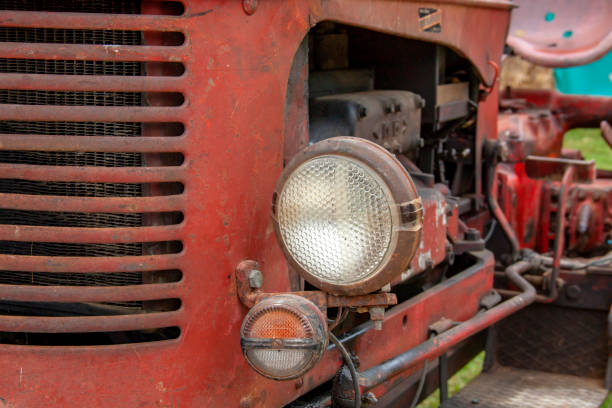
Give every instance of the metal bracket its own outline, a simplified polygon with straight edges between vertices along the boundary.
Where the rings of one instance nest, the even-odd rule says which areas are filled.
[[[379,292],[365,295],[353,296],[339,296],[328,294],[322,291],[300,291],[298,292],[285,292],[295,295],[304,297],[312,302],[324,313],[331,307],[356,308],[363,308],[371,312],[372,318],[376,323],[384,319],[384,308],[397,304],[397,297],[394,293]],[[253,307],[256,303],[268,297],[281,294],[282,293],[267,293],[262,291],[263,275],[257,262],[252,260],[245,260],[238,265],[235,272],[236,289],[237,295],[242,303],[249,308]]]

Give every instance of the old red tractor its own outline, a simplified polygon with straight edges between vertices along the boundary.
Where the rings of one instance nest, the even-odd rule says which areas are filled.
[[[571,66],[595,60],[612,48],[610,1],[571,1],[447,0],[426,2],[391,0],[0,0],[0,407],[410,407],[439,387],[442,407],[594,407],[602,402],[612,381],[608,327],[612,286],[612,175],[562,147],[564,132],[575,127],[601,127],[611,143],[612,99],[497,87],[502,54],[513,52],[544,66]],[[448,400],[447,378],[485,349],[485,372],[459,394]]]

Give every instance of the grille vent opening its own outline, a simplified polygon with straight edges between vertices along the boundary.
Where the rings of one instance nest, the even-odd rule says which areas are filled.
[[[0,285],[15,285],[16,290],[22,287],[52,287],[59,295],[51,301],[0,301],[0,315],[62,318],[71,317],[85,317],[91,319],[175,313],[182,307],[180,298],[164,295],[161,289],[157,300],[138,301],[138,285],[153,285],[162,288],[183,282],[183,273],[180,268],[155,270],[155,258],[182,253],[183,243],[177,239],[155,242],[104,243],[88,242],[54,242],[51,235],[44,242],[0,241],[0,258],[8,256],[24,256],[36,260],[38,271],[0,270]],[[143,45],[178,46],[186,41],[184,33],[125,30],[85,30],[68,27],[52,28],[40,27],[0,27],[0,42],[22,43],[25,48],[34,43],[60,44],[139,46]],[[10,104],[46,106],[88,106],[100,109],[107,107],[181,107],[185,101],[182,92],[146,93],[142,92],[0,89],[0,104]],[[14,209],[0,209],[0,224],[13,226],[83,228],[134,228],[135,235],[139,228],[149,226],[162,227],[181,223],[184,217],[181,211],[158,213],[128,213],[62,212],[59,207],[56,211],[37,211]],[[129,152],[57,151],[0,150],[0,165],[16,164],[31,166],[79,166],[109,168],[167,167],[180,166],[184,160],[182,152],[174,151],[155,153]],[[92,137],[96,136],[137,138],[143,136],[171,137],[184,135],[184,125],[179,122],[144,123],[138,122],[89,122],[85,114],[82,122],[62,121],[60,116],[56,121],[31,121],[26,117],[15,120],[0,121],[0,135],[35,135]],[[76,58],[72,60],[22,59],[3,58],[0,54],[0,74],[11,73],[53,75],[79,75],[137,77],[142,76],[181,76],[185,70],[181,63],[168,62],[98,61]],[[128,197],[175,196],[183,193],[184,187],[181,182],[125,183],[25,180],[27,179],[0,179],[0,193],[34,195],[41,197]],[[54,346],[79,346],[136,343],[177,339],[180,335],[180,327],[167,320],[159,320],[159,327],[137,330],[105,331],[109,328],[101,323],[99,331],[84,333],[75,328],[74,333],[52,333],[0,331],[0,343],[8,344]],[[182,15],[186,9],[181,2],[118,0],[0,0],[0,10],[15,10],[41,12],[106,13],[111,19],[113,14],[139,14]],[[130,272],[89,270],[73,271],[45,270],[55,257],[95,260],[100,257],[121,261],[121,257],[140,257],[152,257],[151,270]],[[61,287],[71,288],[78,287],[85,293],[88,288],[124,287],[128,294],[126,301],[73,302],[61,299]],[[53,21],[62,21],[59,13]]]
[[[145,224],[144,220],[148,218],[155,218],[155,225],[169,225],[180,224],[184,218],[182,212],[153,213],[155,214],[137,213],[120,214],[110,213],[90,213],[34,211],[12,210],[0,209],[0,224],[9,225],[23,225],[40,226],[63,227],[88,228],[136,227]]]
[[[20,255],[54,257],[64,256],[77,257],[109,257],[138,256],[149,253],[154,254],[164,254],[179,253],[182,249],[182,245],[180,241],[169,241],[146,243],[130,243],[96,244],[40,242],[6,241],[0,241],[0,253],[8,255]]]
[[[89,273],[85,274],[73,273],[55,273],[8,271],[0,271],[0,284],[8,284],[34,286],[127,286],[139,285],[145,283],[149,284],[158,283],[172,283],[181,281],[183,273],[179,270],[165,270],[163,271],[135,272],[109,273]]]
[[[0,193],[58,196],[97,197],[135,197],[144,196],[143,192],[151,188],[152,184],[118,183],[97,183],[75,182],[46,182],[25,180],[9,179],[0,179]],[[184,188],[181,183],[155,183],[155,188],[159,189],[160,195],[172,195],[181,194]]]
[[[106,92],[50,91],[28,90],[6,90],[0,89],[0,104],[41,105],[72,106],[143,106],[142,93],[126,92]],[[181,106],[184,102],[184,97],[179,93],[147,93],[146,100],[149,104],[157,106]]]
[[[0,27],[0,42],[38,43],[61,44],[91,44],[114,45],[143,45],[142,40],[143,33],[139,31],[115,30],[87,30],[65,29]],[[146,34],[162,38],[164,42],[160,45],[173,46],[179,46],[184,44],[185,38],[183,34],[178,32],[159,32],[151,31]],[[149,46],[154,44],[147,43]]]
[[[150,62],[145,65],[140,62],[126,61],[108,62],[110,61],[55,60],[33,59],[14,59],[0,58],[0,73],[46,74],[49,75],[93,75],[100,76],[104,75],[115,76],[143,76],[145,73],[153,76],[181,76],[185,71],[183,64],[175,62]]]
[[[145,343],[176,339],[180,337],[181,332],[179,327],[173,326],[153,330],[85,333],[34,333],[12,332],[0,332],[0,344],[6,344],[36,346],[99,346],[132,343]]]
[[[139,314],[143,313],[145,302],[133,302],[113,303],[109,302],[95,303],[26,302],[5,302],[0,303],[0,314],[12,316],[38,316],[43,317],[66,316],[113,316],[129,314]],[[165,311],[175,311],[181,308],[181,299],[173,299],[164,299],[156,301],[156,312]]]
[[[45,12],[65,12],[88,13],[121,14],[140,14],[144,5],[147,14],[174,15],[176,16],[184,14],[184,6],[181,2],[175,1],[151,0],[137,1],[139,0],[104,0],[100,1],[96,0],[0,0],[0,10],[36,11]]]

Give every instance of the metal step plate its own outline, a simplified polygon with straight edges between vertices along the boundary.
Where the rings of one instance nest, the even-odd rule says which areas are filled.
[[[499,366],[490,372],[483,373],[443,404],[441,408],[572,408],[593,408],[600,407],[607,394],[601,379],[586,378]]]

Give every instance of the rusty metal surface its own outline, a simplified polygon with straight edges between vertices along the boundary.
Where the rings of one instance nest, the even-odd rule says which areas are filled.
[[[520,293],[487,311],[477,314],[469,319],[401,354],[361,373],[359,381],[361,387],[365,390],[371,389],[383,383],[394,376],[439,355],[474,334],[526,307],[535,300],[536,292],[533,286],[520,276],[534,266],[531,262],[521,261],[508,267],[505,272],[508,279],[520,289]]]
[[[566,375],[554,374],[532,370],[524,370],[506,367],[496,367],[490,372],[482,373],[449,400],[441,405],[440,408],[471,408],[476,407],[499,408],[564,408],[568,407],[577,408],[596,408],[600,406],[607,394],[602,381]]]
[[[171,312],[125,315],[109,316],[72,316],[59,318],[53,317],[43,317],[3,316],[0,320],[0,331],[6,332],[43,333],[64,333],[68,332],[85,333],[90,332],[115,331],[142,330],[173,326],[179,324],[183,315],[181,311]]]
[[[281,406],[332,377],[339,365],[336,352],[328,352],[321,363],[298,384],[282,384],[264,381],[248,367],[239,350],[239,328],[246,311],[237,296],[232,272],[242,259],[258,259],[266,268],[263,291],[285,292],[289,287],[285,261],[275,241],[269,219],[269,205],[276,180],[282,170],[284,111],[288,78],[294,53],[310,26],[319,21],[332,20],[403,36],[440,42],[464,53],[475,65],[487,83],[495,75],[487,60],[500,58],[511,5],[507,2],[441,2],[444,24],[442,33],[422,33],[418,27],[418,3],[406,2],[333,0],[325,3],[292,0],[283,3],[261,2],[252,16],[246,15],[239,2],[186,2],[183,16],[144,16],[0,11],[0,24],[16,27],[46,27],[154,31],[180,31],[186,35],[183,46],[0,43],[1,58],[90,61],[183,62],[186,72],[177,78],[136,79],[127,86],[131,91],[184,93],[186,103],[177,107],[72,107],[8,106],[2,113],[2,120],[42,120],[177,121],[185,126],[184,135],[168,137],[158,132],[142,137],[86,135],[2,135],[3,149],[55,151],[180,152],[186,157],[182,173],[185,192],[177,196],[116,199],[73,198],[60,200],[53,197],[1,196],[3,206],[24,210],[142,212],[177,210],[186,214],[180,233],[184,249],[176,254],[89,259],[72,257],[0,256],[2,268],[16,271],[106,273],[177,269],[183,270],[182,309],[154,323],[172,323],[182,327],[179,339],[151,344],[82,347],[0,346],[0,383],[6,403],[17,406],[163,406]],[[444,285],[444,300],[437,290],[391,312],[379,333],[368,332],[356,340],[355,348],[367,356],[363,366],[374,365],[423,341],[429,314],[437,314],[461,320],[476,311],[479,296],[491,288],[492,270],[481,270],[453,287]],[[53,85],[51,75],[28,77],[15,82],[15,75],[0,74],[0,81],[17,89],[121,91],[128,80],[102,77],[60,79]],[[146,316],[109,327],[125,329]],[[71,323],[73,328],[93,328],[94,323]],[[218,372],[228,373],[221,383]],[[411,325],[402,324],[406,315]],[[78,230],[74,239],[83,239]]]
[[[565,233],[568,237],[564,248],[573,254],[594,255],[609,248],[609,233],[612,217],[604,203],[612,190],[612,185],[603,172],[596,169],[594,163],[584,161],[579,153],[573,153],[562,150],[563,136],[567,130],[576,127],[605,127],[606,120],[610,120],[612,98],[580,95],[564,95],[548,90],[516,90],[506,89],[500,105],[504,111],[499,117],[499,138],[502,148],[502,158],[505,162],[496,170],[495,193],[504,213],[517,234],[522,248],[530,248],[542,252],[550,251],[558,234],[555,230],[555,220],[559,215],[559,197],[562,189],[559,182],[567,166],[575,166],[575,180],[564,189],[568,196]]]
[[[585,377],[600,378],[604,377],[608,352],[607,333],[607,312],[575,309],[550,305],[535,304],[498,324],[498,339],[499,343],[497,357],[500,364],[523,369],[536,370],[552,373],[569,374]]]

